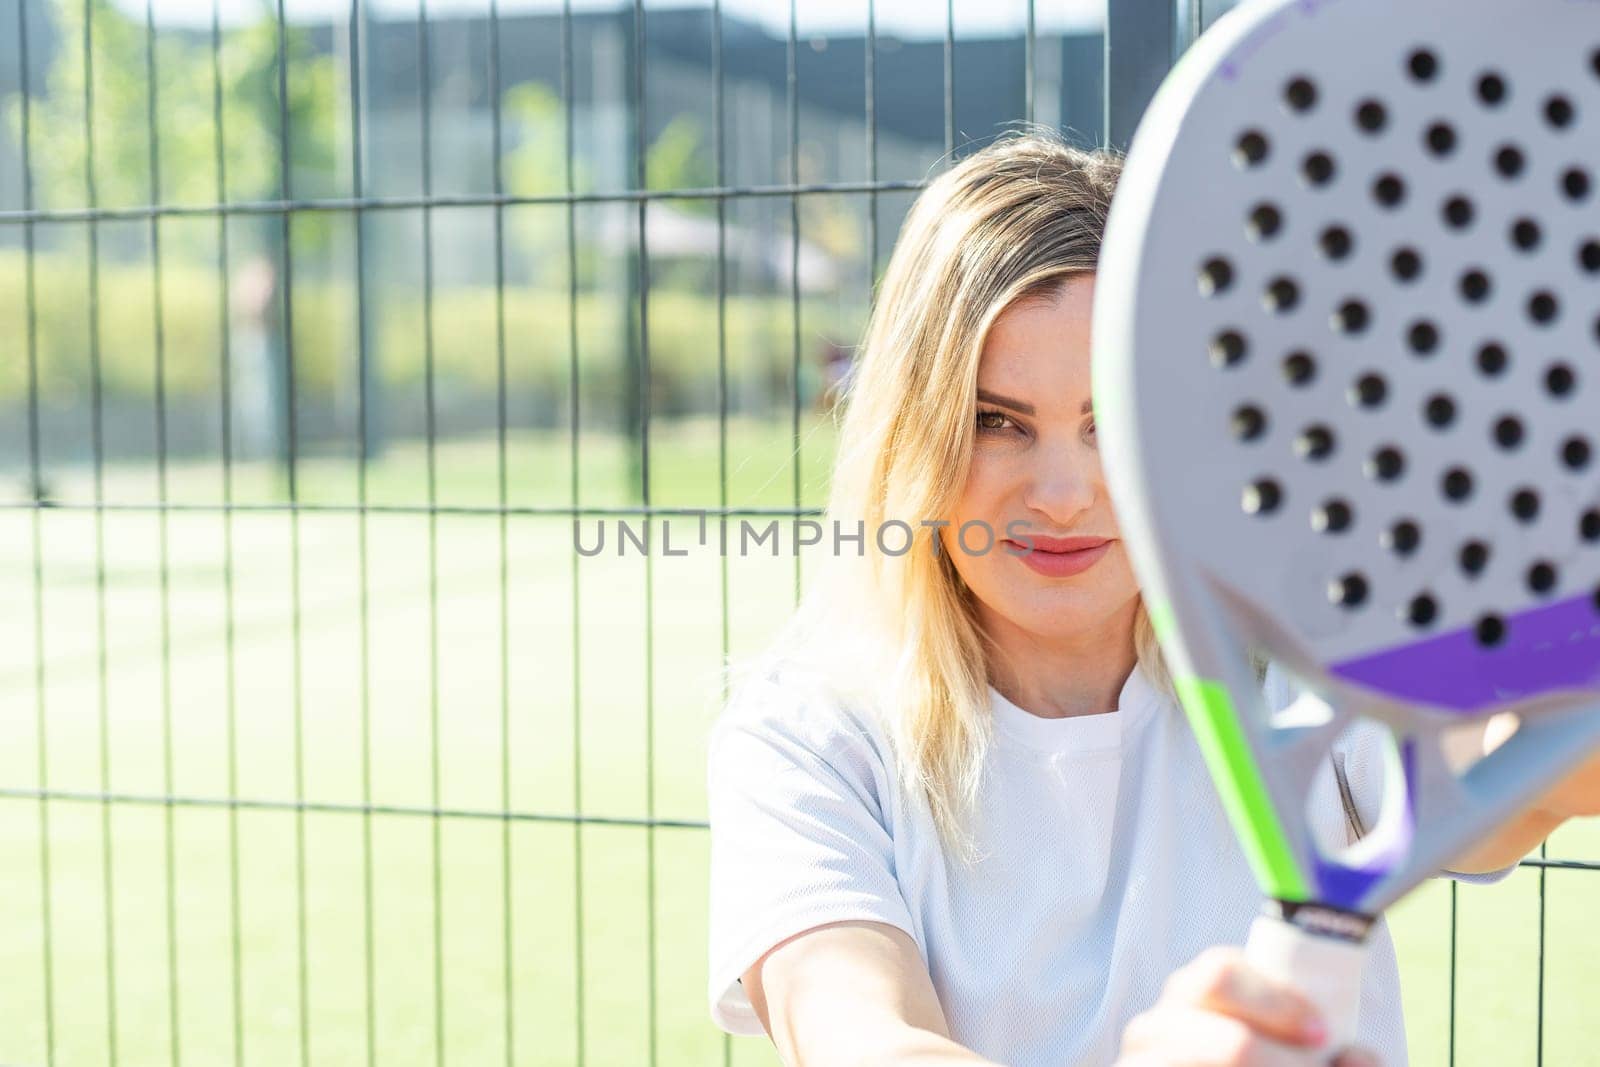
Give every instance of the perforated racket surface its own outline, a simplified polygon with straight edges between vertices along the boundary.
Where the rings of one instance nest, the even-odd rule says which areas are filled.
[[[1134,140],[1110,220],[1096,291],[1094,377],[1100,441],[1125,540],[1223,795],[1266,892],[1374,914],[1456,855],[1600,742],[1600,164],[1600,3],[1556,0],[1259,0],[1237,8],[1197,43],[1161,89]],[[1387,720],[1400,739],[1392,804],[1371,840],[1347,857],[1319,853],[1303,815],[1315,764],[1355,713]],[[1443,759],[1442,735],[1452,724],[1508,708],[1524,716],[1517,737],[1461,777]],[[1327,701],[1311,715],[1268,717],[1246,650],[1249,645],[1286,664]]]

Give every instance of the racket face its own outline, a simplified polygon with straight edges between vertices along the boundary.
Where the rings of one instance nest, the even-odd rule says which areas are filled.
[[[1185,57],[1141,126],[1113,214],[1100,274],[1094,374],[1105,456],[1112,487],[1137,485],[1138,503],[1117,499],[1130,549],[1142,572],[1194,578],[1247,617],[1254,641],[1384,700],[1462,717],[1600,684],[1600,7],[1557,0],[1297,0],[1237,8]]]
[[[1283,901],[1313,900],[1357,911],[1381,911],[1600,744],[1600,418],[1600,6],[1557,0],[1246,0],[1197,41],[1160,89],[1135,137],[1109,218],[1095,298],[1093,376],[1101,452],[1126,546],[1212,774],[1264,891]],[[1348,855],[1325,856],[1310,839],[1303,817],[1312,778],[1335,732],[1359,713],[1384,719],[1397,735],[1384,818]],[[1261,649],[1327,699],[1325,720],[1268,714],[1244,648]],[[1519,734],[1466,773],[1448,764],[1443,738],[1452,725],[1505,708],[1525,714]]]

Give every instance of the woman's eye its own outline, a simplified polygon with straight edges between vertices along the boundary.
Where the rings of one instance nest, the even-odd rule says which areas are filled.
[[[1008,416],[1001,412],[989,410],[980,410],[977,415],[977,422],[979,430],[994,431],[1000,431],[1006,429],[1010,420]]]

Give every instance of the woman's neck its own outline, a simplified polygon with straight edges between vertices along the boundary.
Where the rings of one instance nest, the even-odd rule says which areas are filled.
[[[1135,601],[1122,616],[1078,634],[1045,638],[998,620],[987,620],[997,648],[991,655],[990,682],[1008,701],[1031,713],[1048,719],[1105,713],[1117,709],[1120,695],[1137,661],[1132,629],[1138,605]]]

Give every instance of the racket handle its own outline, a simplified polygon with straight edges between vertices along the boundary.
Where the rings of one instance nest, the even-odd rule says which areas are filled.
[[[1338,1052],[1355,1042],[1360,1004],[1361,981],[1366,953],[1365,944],[1313,933],[1273,915],[1260,915],[1254,919],[1245,948],[1246,961],[1265,975],[1295,988],[1313,1004],[1327,1029],[1326,1053],[1307,1053],[1306,1065],[1331,1063]]]

